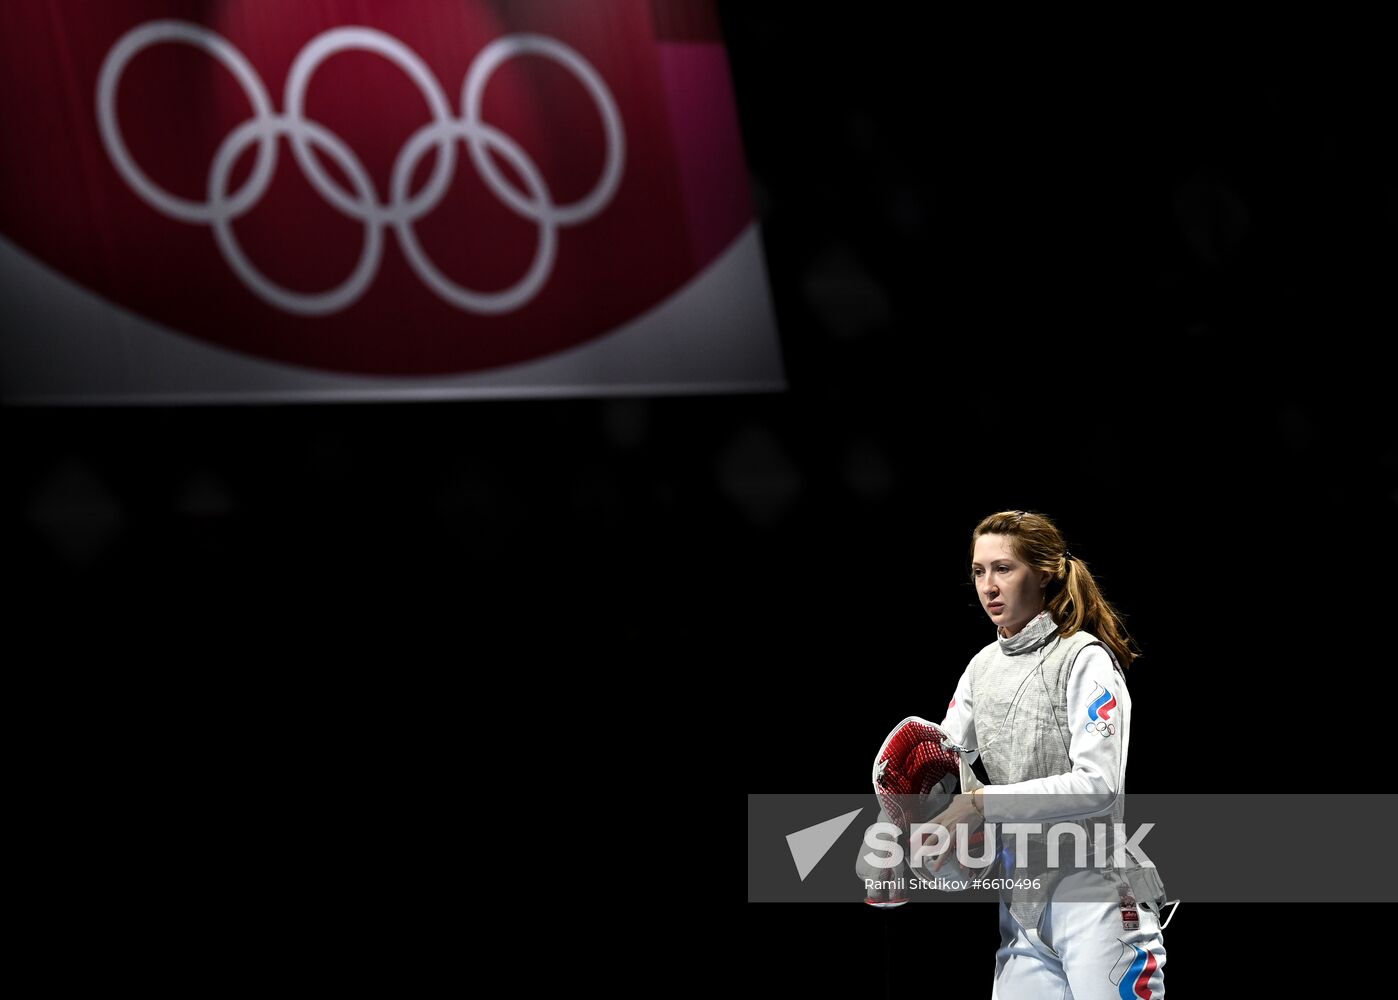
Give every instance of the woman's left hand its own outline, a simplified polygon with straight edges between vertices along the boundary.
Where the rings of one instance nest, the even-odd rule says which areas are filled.
[[[957,824],[966,824],[966,834],[967,838],[984,824],[985,820],[979,809],[973,804],[971,794],[962,793],[955,796],[950,804],[945,810],[930,821],[941,825],[948,831],[949,839],[946,847],[935,859],[930,869],[935,874],[956,849],[958,831]]]

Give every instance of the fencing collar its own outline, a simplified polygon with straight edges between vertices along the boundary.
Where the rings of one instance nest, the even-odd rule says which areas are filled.
[[[1046,608],[1032,619],[1014,636],[1006,638],[1000,634],[997,626],[997,635],[1000,651],[1006,655],[1017,655],[1035,650],[1050,640],[1059,628]]]

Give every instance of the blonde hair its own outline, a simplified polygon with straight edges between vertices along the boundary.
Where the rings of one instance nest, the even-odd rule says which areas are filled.
[[[1065,558],[1067,547],[1061,531],[1045,516],[1036,512],[1014,510],[994,513],[984,518],[974,529],[968,563],[974,562],[976,541],[985,534],[1006,535],[1015,556],[1036,571],[1047,571],[1053,574],[1045,590],[1045,606],[1064,638],[1085,630],[1097,637],[1112,650],[1123,670],[1144,653],[1135,648],[1119,614],[1103,596],[1086,564],[1075,555],[1071,559]]]

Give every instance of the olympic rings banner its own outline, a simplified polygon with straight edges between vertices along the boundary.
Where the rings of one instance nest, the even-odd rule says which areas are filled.
[[[225,0],[7,0],[0,8],[0,114],[5,136],[0,158],[0,394],[11,403],[159,403],[780,390],[785,380],[724,49],[712,4],[687,0],[487,3],[468,0],[321,0],[315,4]]]

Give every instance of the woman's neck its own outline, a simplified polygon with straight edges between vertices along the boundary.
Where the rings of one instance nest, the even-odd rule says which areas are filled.
[[[1011,638],[1021,632],[1025,627],[1042,613],[1044,609],[1042,607],[1012,631],[1007,631],[1004,626],[999,626],[999,635],[1003,638]]]

